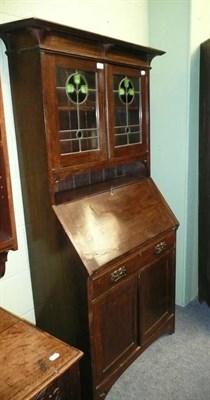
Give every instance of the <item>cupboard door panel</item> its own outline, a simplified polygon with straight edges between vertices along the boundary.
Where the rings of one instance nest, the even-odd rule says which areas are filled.
[[[106,141],[104,121],[104,73],[103,69],[98,69],[96,61],[84,60],[68,56],[57,56],[50,54],[45,54],[42,60],[43,66],[43,76],[45,107],[47,140],[51,156],[51,165],[53,169],[56,169],[78,165],[91,163],[106,160]]]
[[[174,261],[173,252],[165,258],[163,258],[157,262],[150,265],[143,270],[142,271],[139,277],[139,297],[141,314],[140,317],[140,334],[141,346],[155,333],[155,331],[171,317],[174,312]]]
[[[137,286],[134,280],[130,280],[120,285],[100,298],[92,304],[92,347],[94,360],[96,384],[98,383],[109,374],[110,374],[119,367],[120,363],[126,360],[137,347]]]
[[[135,69],[109,65],[107,68],[107,76],[108,78],[107,91],[109,118],[108,122],[110,135],[109,139],[110,147],[110,158],[121,157],[126,157],[143,154],[148,151],[148,72],[143,69]]]

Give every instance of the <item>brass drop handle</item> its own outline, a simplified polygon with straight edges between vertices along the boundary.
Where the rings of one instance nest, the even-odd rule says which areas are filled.
[[[111,280],[112,282],[116,282],[120,279],[126,276],[127,274],[127,270],[125,266],[123,266],[111,273]]]
[[[161,242],[155,246],[154,252],[156,255],[160,255],[161,254],[167,250],[167,245],[165,241]]]

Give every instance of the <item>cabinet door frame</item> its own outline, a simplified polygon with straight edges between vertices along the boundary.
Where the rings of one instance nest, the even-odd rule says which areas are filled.
[[[43,90],[46,137],[49,156],[49,167],[55,171],[73,167],[78,166],[78,170],[81,170],[81,165],[90,164],[93,168],[93,164],[99,162],[106,160],[107,156],[107,150],[104,107],[104,70],[97,67],[97,62],[94,60],[90,60],[79,57],[46,53],[41,54],[42,70]],[[97,150],[90,150],[77,152],[73,152],[66,154],[60,154],[59,133],[58,102],[56,92],[56,67],[59,67],[77,69],[96,73],[96,82],[98,90],[97,102],[96,106],[97,110],[97,123],[100,133],[100,148]]]
[[[175,250],[173,249],[164,256],[146,266],[141,272],[138,277],[139,295],[139,310],[141,310],[140,321],[140,343],[142,347],[155,335],[159,336],[158,329],[162,329],[164,325],[171,321],[173,330],[174,330],[175,300]],[[161,289],[158,279],[161,280],[160,272],[163,273],[162,278],[165,274],[165,282],[163,282],[162,290],[163,298],[159,297],[159,292]],[[158,289],[152,298],[151,291],[157,288],[158,285]],[[149,311],[151,316],[148,318]],[[159,269],[159,278],[158,275],[158,267]]]
[[[149,67],[144,67],[134,68],[125,66],[106,64],[106,81],[107,83],[106,88],[107,92],[106,96],[107,100],[107,123],[109,139],[109,156],[111,159],[118,158],[134,158],[134,156],[138,157],[140,155],[149,153]],[[142,119],[141,121],[142,125],[142,141],[139,143],[115,147],[114,138],[114,122],[115,118],[114,111],[113,82],[113,74],[122,75],[130,77],[138,77],[141,81],[141,99],[142,111],[141,109]]]
[[[138,314],[138,308],[137,283],[135,278],[133,277],[120,283],[115,287],[91,302],[90,309],[90,325],[92,358],[92,362],[94,366],[94,379],[97,387],[100,383],[114,374],[119,371],[119,366],[123,366],[139,349]],[[114,324],[117,320],[117,328],[114,332],[114,326],[109,325],[109,337],[120,330],[123,336],[125,332],[122,327],[126,324],[124,318],[127,314],[132,320],[131,324],[127,323],[125,328],[129,328],[128,339],[132,338],[130,341],[120,353],[114,355],[112,360],[106,364],[104,357],[106,356],[106,349],[104,352],[103,339],[107,341],[107,333],[103,322],[107,322],[108,325],[111,320]],[[119,337],[113,337],[112,346],[116,343]],[[124,293],[127,302],[120,302]],[[110,353],[114,354],[114,348],[112,347],[109,352]],[[111,314],[108,313],[108,307],[111,306]],[[129,312],[125,309],[129,305]],[[123,306],[125,313],[123,318]],[[105,314],[103,311],[104,307],[106,310]],[[130,314],[130,308],[132,309]]]

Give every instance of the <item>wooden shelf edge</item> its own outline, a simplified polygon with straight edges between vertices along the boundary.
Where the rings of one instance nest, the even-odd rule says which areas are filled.
[[[2,278],[5,274],[5,265],[7,260],[7,256],[8,252],[4,252],[0,254],[0,278]]]

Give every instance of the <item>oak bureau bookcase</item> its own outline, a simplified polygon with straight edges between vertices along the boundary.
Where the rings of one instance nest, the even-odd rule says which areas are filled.
[[[175,262],[176,231],[179,224],[150,176],[149,87],[150,62],[156,56],[162,56],[163,51],[125,42],[34,18],[1,25],[0,31],[7,50],[17,138],[31,272],[37,326],[83,351],[85,356],[80,360],[82,400],[103,399],[112,385],[129,364],[161,334],[174,332]]]

